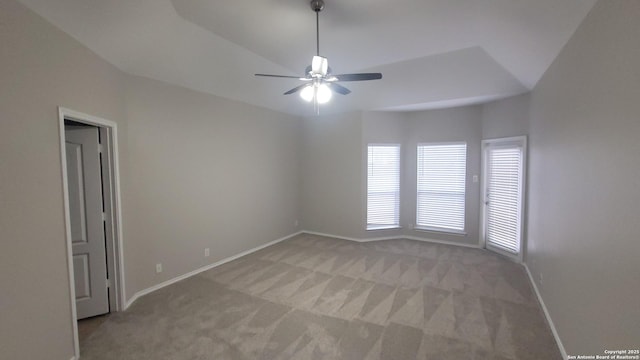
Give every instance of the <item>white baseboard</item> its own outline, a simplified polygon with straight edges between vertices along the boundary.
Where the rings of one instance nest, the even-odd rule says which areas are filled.
[[[304,232],[300,231],[281,238],[248,250],[205,266],[190,272],[168,280],[161,283],[137,292],[126,302],[124,310],[128,308],[139,298],[160,289],[203,272],[219,266],[267,247],[283,241],[303,233]]]
[[[388,240],[403,239],[407,239],[427,242],[448,245],[459,246],[473,248],[480,248],[480,246],[476,244],[470,244],[460,243],[448,241],[425,238],[414,236],[408,236],[402,235],[382,237],[366,238],[354,238],[331,234],[322,233],[313,231],[303,230],[302,233],[313,235],[336,238],[350,241],[361,242],[370,242]]]
[[[482,248],[477,244],[472,244],[460,243],[443,240],[439,240],[427,238],[418,237],[414,236],[402,236],[398,238],[403,238],[412,240],[428,242],[446,245],[451,245],[477,249]]]
[[[529,268],[526,263],[523,263],[527,273],[530,281],[533,286],[535,292],[539,302],[540,303],[547,321],[551,329],[559,349],[564,360],[568,358],[568,357],[565,349],[560,338],[556,328],[551,318],[547,308],[540,293],[536,283]]]
[[[319,236],[335,238],[345,240],[359,242],[365,242],[361,239],[353,238],[349,237],[341,236],[330,234],[323,233],[312,231],[304,230],[301,232],[307,234],[311,235],[315,235]],[[378,239],[382,241],[382,238]]]

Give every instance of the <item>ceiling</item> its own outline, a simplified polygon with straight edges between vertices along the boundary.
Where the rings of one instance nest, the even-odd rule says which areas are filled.
[[[532,89],[597,0],[325,0],[326,6],[320,17],[321,55],[326,56],[335,73],[369,71],[382,72],[384,77],[380,81],[343,83],[353,91],[349,96],[337,96],[320,110],[326,113],[356,110],[384,110],[411,111],[481,103],[522,93]],[[315,53],[315,15],[306,0],[18,0],[123,71],[163,81],[219,96],[298,115],[313,115],[313,107],[294,95],[283,97],[282,93],[299,84],[298,80],[253,77],[254,73],[301,75]]]

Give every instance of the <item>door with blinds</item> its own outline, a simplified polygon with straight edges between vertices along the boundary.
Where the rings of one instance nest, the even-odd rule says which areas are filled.
[[[523,222],[524,204],[526,145],[526,137],[507,138],[487,140],[483,141],[483,178],[484,182],[483,191],[484,200],[483,217],[483,233],[485,248],[521,260],[522,255]]]

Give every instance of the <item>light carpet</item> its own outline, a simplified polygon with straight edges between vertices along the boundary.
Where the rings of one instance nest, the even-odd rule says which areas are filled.
[[[561,356],[522,266],[484,250],[406,240],[395,240],[361,243],[303,234],[159,290],[139,299],[128,311],[113,314],[81,344],[81,360],[120,359],[270,359],[431,359],[560,360]]]

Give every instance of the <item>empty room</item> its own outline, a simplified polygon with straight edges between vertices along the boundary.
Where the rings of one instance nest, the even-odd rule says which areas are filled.
[[[352,0],[216,0],[0,0],[0,359],[51,360],[217,359],[481,360],[640,359],[640,1],[636,0]]]

